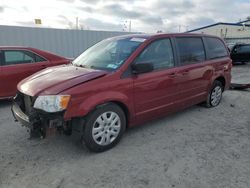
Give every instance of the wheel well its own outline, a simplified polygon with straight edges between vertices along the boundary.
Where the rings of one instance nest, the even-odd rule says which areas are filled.
[[[214,80],[220,81],[221,82],[223,86],[223,90],[224,90],[226,82],[224,77],[222,76],[219,77]]]
[[[117,101],[110,101],[106,102],[102,104],[96,106],[95,108],[97,108],[107,104],[112,103],[117,105],[124,111],[126,119],[126,129],[128,127],[129,121],[129,115],[130,115],[129,111],[127,107],[124,103]]]
[[[119,106],[124,112],[126,117],[126,129],[128,127],[129,121],[129,111],[127,107],[124,103],[117,101],[110,101],[110,102],[115,104]]]

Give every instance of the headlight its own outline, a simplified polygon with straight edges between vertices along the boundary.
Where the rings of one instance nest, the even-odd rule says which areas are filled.
[[[66,109],[69,101],[70,99],[70,95],[47,95],[45,96],[39,96],[36,100],[34,104],[34,108],[43,110],[47,112],[57,112],[62,111]]]

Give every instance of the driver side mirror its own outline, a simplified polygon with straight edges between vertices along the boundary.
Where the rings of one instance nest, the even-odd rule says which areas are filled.
[[[148,63],[144,62],[146,63],[140,63],[132,64],[132,73],[135,74],[139,74],[144,73],[151,72],[155,69],[154,68],[152,63]]]

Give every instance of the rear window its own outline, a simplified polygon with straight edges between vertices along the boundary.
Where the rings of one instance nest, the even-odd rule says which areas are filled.
[[[208,59],[214,59],[223,57],[228,56],[227,50],[225,46],[222,41],[216,38],[210,37],[206,37],[206,42],[208,49]]]
[[[177,46],[180,58],[180,61],[181,65],[185,65],[195,63],[200,62],[205,60],[205,52],[203,42],[201,38],[197,37],[183,37],[179,38],[176,38]]]

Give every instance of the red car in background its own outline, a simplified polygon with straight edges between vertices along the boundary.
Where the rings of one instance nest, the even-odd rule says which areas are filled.
[[[58,65],[70,63],[70,60],[65,58],[48,52],[33,48],[25,47],[0,47],[0,99],[13,97],[17,91],[17,84],[23,79],[45,68]]]

